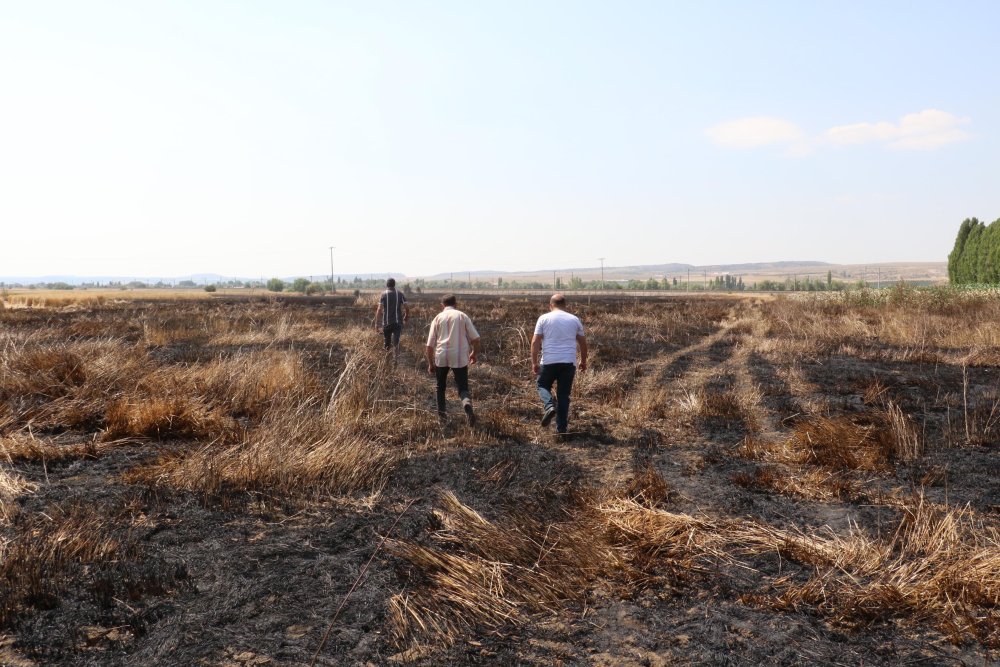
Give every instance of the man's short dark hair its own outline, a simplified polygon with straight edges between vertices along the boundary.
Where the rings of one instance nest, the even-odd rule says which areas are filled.
[[[395,279],[390,277],[386,281],[386,287],[389,288],[394,288],[396,284],[396,283]]]
[[[550,302],[560,308],[564,308],[566,304],[566,300],[563,294],[555,294],[550,298]]]
[[[457,300],[454,294],[447,294],[443,296],[441,303],[445,306],[455,307],[457,304]]]

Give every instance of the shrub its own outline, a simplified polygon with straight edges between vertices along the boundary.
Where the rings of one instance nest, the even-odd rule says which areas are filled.
[[[266,286],[269,291],[276,292],[282,292],[285,287],[285,282],[278,278],[273,278],[267,281]]]

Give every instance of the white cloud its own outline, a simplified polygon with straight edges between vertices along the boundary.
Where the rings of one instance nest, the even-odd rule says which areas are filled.
[[[930,150],[969,139],[972,135],[961,127],[971,122],[968,117],[959,117],[947,112],[935,109],[928,109],[905,115],[896,123],[885,121],[870,123],[865,122],[835,126],[818,135],[808,136],[793,122],[775,117],[748,117],[725,122],[706,129],[705,134],[715,145],[736,149],[747,149],[777,145],[784,146],[786,155],[797,157],[807,155],[824,146],[840,146],[878,144],[897,150]]]
[[[971,119],[959,117],[947,112],[934,109],[929,109],[906,115],[896,124],[886,122],[853,124],[833,127],[826,131],[825,138],[830,143],[840,145],[875,143],[882,143],[893,149],[910,149],[919,150],[936,148],[968,139],[971,135],[960,127],[969,123]]]
[[[834,127],[827,130],[826,135],[827,140],[835,144],[860,144],[891,139],[896,136],[898,129],[890,123],[884,122],[877,123],[859,123]]]
[[[730,148],[743,149],[779,144],[789,144],[802,139],[803,133],[799,127],[792,123],[783,119],[772,117],[749,117],[722,123],[709,128],[705,132],[709,139],[717,145]]]

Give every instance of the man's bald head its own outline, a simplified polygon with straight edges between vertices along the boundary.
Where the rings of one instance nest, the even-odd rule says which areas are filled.
[[[564,295],[560,293],[556,293],[550,297],[550,305],[560,309],[564,309],[566,304],[566,300]]]

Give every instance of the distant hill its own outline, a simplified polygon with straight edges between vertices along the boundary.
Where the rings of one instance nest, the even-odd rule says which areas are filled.
[[[604,266],[604,279],[610,281],[624,281],[632,279],[662,278],[697,281],[728,274],[741,277],[745,283],[799,277],[825,278],[828,273],[837,280],[848,281],[864,280],[893,282],[899,280],[930,283],[947,281],[947,262],[892,262],[861,264],[835,264],[819,261],[776,261],[769,262],[704,265],[677,263],[625,266]],[[356,276],[364,279],[393,277],[402,282],[420,278],[435,281],[451,280],[464,281],[471,277],[475,280],[494,282],[499,276],[508,281],[552,283],[554,276],[566,280],[574,276],[589,281],[601,278],[601,267],[585,267],[523,271],[480,270],[447,272],[424,276],[407,276],[401,273],[373,272],[339,274],[334,277],[350,283]],[[29,276],[0,276],[0,283],[25,285],[62,282],[72,285],[85,283],[132,282],[177,284],[187,279],[199,285],[236,280],[260,280],[263,276],[224,276],[213,272],[181,276],[86,276],[64,275]],[[300,276],[277,276],[288,282]],[[314,275],[314,280],[324,280],[326,275]],[[264,275],[265,280],[274,276]]]
[[[742,277],[747,284],[767,280],[782,280],[795,277],[804,278],[825,279],[828,273],[837,280],[848,281],[864,280],[894,282],[900,280],[931,283],[947,281],[947,262],[892,262],[861,264],[836,264],[820,261],[776,261],[769,262],[704,265],[677,263],[625,266],[604,266],[604,279],[610,281],[623,281],[632,279],[673,278],[695,282],[726,274]],[[574,276],[588,281],[601,278],[601,266],[512,272],[498,271],[467,271],[420,276],[429,280],[465,280],[469,277],[494,280],[499,276],[508,281],[531,281],[551,284],[554,275],[565,280]]]
[[[794,269],[809,269],[826,271],[831,264],[818,261],[780,261],[776,262],[708,265],[703,266],[681,263],[671,263],[647,265],[617,266],[605,265],[604,270],[605,278],[609,280],[627,279],[640,277],[680,275],[688,272],[701,273],[707,271],[712,274],[776,271],[786,271]],[[560,276],[573,275],[588,279],[600,276],[601,267],[580,267],[560,269],[542,269],[530,271],[468,271],[449,273],[440,273],[429,276],[419,276],[431,280],[446,280],[452,277],[463,278],[470,276],[479,278],[500,276],[505,278],[530,280],[534,279],[551,280],[553,271]]]

